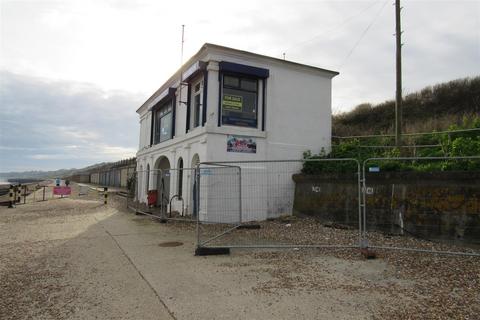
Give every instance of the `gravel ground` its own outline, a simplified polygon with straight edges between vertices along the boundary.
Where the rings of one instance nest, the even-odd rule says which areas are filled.
[[[51,199],[33,204],[19,205],[14,209],[0,207],[0,320],[19,319],[171,319],[170,315],[149,285],[144,281],[117,244],[115,239],[102,227],[102,222],[107,221],[118,212],[112,207],[104,206],[103,202],[92,196],[90,200],[73,196],[68,199]]]
[[[195,224],[179,222],[157,223],[149,217],[134,215],[126,210],[126,199],[109,194],[109,205],[104,207],[102,195],[92,192],[85,196],[79,196],[75,185],[70,199],[57,199],[21,206],[16,209],[0,209],[0,319],[232,319],[288,319],[297,314],[299,319],[480,319],[480,258],[395,251],[378,250],[376,260],[364,260],[357,250],[307,249],[293,250],[235,249],[229,257],[193,257]],[[213,244],[355,244],[359,234],[354,230],[325,227],[315,220],[286,218],[261,223],[261,230],[236,230],[216,240]],[[372,233],[370,238],[378,243],[429,249],[471,251],[468,249],[404,237],[393,237]],[[203,225],[202,240],[227,229],[226,225]],[[171,239],[185,245],[161,248],[160,244]]]
[[[377,273],[371,277],[352,277],[345,281],[338,281],[338,277],[329,275],[339,273],[338,269],[328,267],[332,261],[325,263],[325,256],[338,258],[350,262],[364,260],[357,250],[303,249],[277,251],[251,250],[244,254],[268,266],[264,269],[272,276],[272,280],[258,285],[255,289],[259,294],[272,294],[281,290],[286,290],[293,294],[303,291],[312,292],[320,290],[342,290],[349,293],[354,292],[364,295],[381,294],[388,299],[375,312],[375,319],[480,319],[480,257],[457,256],[390,250],[377,250],[377,260],[384,262],[389,267],[384,270],[370,270]],[[235,230],[209,243],[209,245],[302,245],[325,244],[354,245],[358,243],[358,231],[354,230],[326,227],[316,220],[289,217],[272,221],[259,222],[261,229],[245,230]],[[399,247],[444,251],[469,252],[480,253],[478,249],[469,248],[433,242],[409,237],[385,235],[380,233],[372,232],[369,236],[370,243]],[[201,225],[202,241],[229,229],[230,225]],[[192,224],[170,223],[176,228],[189,231],[193,228]]]

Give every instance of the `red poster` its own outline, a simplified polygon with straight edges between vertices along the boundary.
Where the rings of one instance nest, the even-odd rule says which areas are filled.
[[[57,186],[53,187],[53,194],[56,195],[70,195],[71,193],[71,187],[63,186]]]

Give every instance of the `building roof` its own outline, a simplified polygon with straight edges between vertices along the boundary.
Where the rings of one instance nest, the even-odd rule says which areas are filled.
[[[247,51],[219,45],[210,43],[205,43],[200,49],[197,53],[196,53],[175,72],[165,83],[168,83],[175,79],[179,78],[181,73],[185,71],[191,64],[197,60],[199,56],[210,49],[215,49],[250,56],[272,61],[279,63],[290,65],[296,67],[300,67],[322,72],[329,74],[333,77],[339,74],[339,72],[331,70],[308,65],[273,57],[259,54]],[[137,112],[144,106],[148,104],[152,101],[165,89],[163,84],[159,89],[146,100],[137,110]]]

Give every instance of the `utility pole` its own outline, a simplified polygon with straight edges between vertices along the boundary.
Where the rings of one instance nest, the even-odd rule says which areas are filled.
[[[396,35],[396,92],[395,115],[395,142],[397,147],[401,146],[402,119],[402,69],[401,46],[402,48],[401,37],[402,32],[401,29],[401,14],[400,0],[396,0],[395,3],[396,30],[395,37]]]

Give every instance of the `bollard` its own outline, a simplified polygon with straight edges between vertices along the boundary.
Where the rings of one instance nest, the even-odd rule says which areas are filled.
[[[14,206],[14,189],[13,185],[10,185],[9,192],[9,204],[8,208],[13,208]]]
[[[17,203],[20,203],[21,201],[21,192],[22,186],[20,183],[17,188]]]
[[[23,197],[24,195],[23,203],[26,204],[26,200],[27,190],[27,185],[25,185],[23,186],[24,190],[24,194]]]
[[[43,200],[41,201],[45,201],[45,186],[43,186]]]
[[[104,187],[104,203],[106,206],[107,202],[108,192],[108,187]]]

